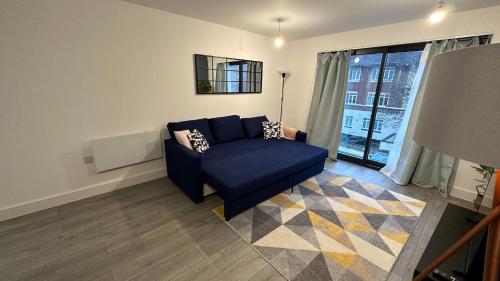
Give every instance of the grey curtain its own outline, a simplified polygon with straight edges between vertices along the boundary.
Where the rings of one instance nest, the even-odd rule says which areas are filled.
[[[428,62],[425,67],[412,111],[405,137],[399,157],[396,157],[397,165],[388,165],[381,170],[385,174],[398,184],[405,185],[410,182],[423,187],[437,187],[443,195],[448,195],[448,190],[449,180],[453,170],[455,158],[422,146],[413,141],[414,130],[418,117],[426,83],[428,78],[428,71],[434,56],[441,53],[468,47],[471,47],[489,43],[491,38],[481,42],[480,37],[469,37],[471,38],[454,39],[435,41],[431,43],[428,55]]]
[[[244,72],[245,77],[243,81],[239,81],[244,84],[243,85],[243,90],[248,92],[252,92],[256,90],[255,87],[255,80],[256,66],[256,62],[252,62],[250,61],[248,62],[247,63],[247,67],[246,72]]]
[[[227,89],[226,64],[224,63],[218,63],[216,67],[216,75],[215,88],[215,92],[226,92],[229,90]]]
[[[315,83],[306,127],[306,131],[309,135],[308,142],[311,144],[329,149],[329,158],[336,159],[339,145],[346,91],[348,70],[350,59],[350,51],[338,51],[340,52],[318,54]]]

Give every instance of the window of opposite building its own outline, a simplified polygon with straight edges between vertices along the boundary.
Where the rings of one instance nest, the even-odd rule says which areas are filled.
[[[348,82],[359,82],[361,77],[361,68],[357,67],[349,69],[349,73]]]
[[[357,99],[358,93],[355,91],[347,91],[346,96],[345,104],[355,104],[357,103]]]

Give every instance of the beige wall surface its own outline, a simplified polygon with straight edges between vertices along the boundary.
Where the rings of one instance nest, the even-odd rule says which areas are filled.
[[[477,34],[494,33],[493,42],[500,42],[500,6],[495,7],[475,10],[448,15],[443,22],[433,25],[426,19],[405,22],[346,32],[333,34],[290,42],[288,46],[288,68],[291,73],[291,77],[287,82],[287,89],[284,110],[284,122],[299,128],[305,128],[308,111],[313,89],[317,52],[344,49],[350,49],[415,42]],[[452,194],[468,200],[475,194],[475,183],[474,179],[480,176],[470,168],[472,162],[460,161],[454,180]],[[491,195],[493,188],[489,188],[488,194]],[[484,201],[490,203],[491,197]]]
[[[277,118],[279,109],[280,79],[277,69],[285,64],[286,52],[274,48],[272,38],[182,16],[118,0],[99,1],[95,0],[47,0],[43,1],[0,1],[0,78],[0,219],[32,211],[166,175],[164,160],[157,160],[98,174],[94,163],[89,163],[89,139],[133,133],[160,128],[170,121],[238,114],[245,117],[266,114],[272,119]],[[246,94],[230,96],[217,95],[195,96],[193,58],[194,53],[258,60],[264,65],[262,94]]]

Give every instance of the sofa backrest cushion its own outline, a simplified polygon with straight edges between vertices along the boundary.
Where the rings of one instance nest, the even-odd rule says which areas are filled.
[[[263,137],[263,127],[262,122],[268,121],[267,117],[265,116],[257,116],[259,117],[246,118],[242,118],[241,121],[247,137],[252,138]]]
[[[210,127],[214,137],[216,143],[221,143],[228,142],[233,140],[240,139],[245,137],[240,117],[236,115],[229,116],[213,118],[209,119]]]
[[[195,129],[201,132],[210,145],[216,144],[211,131],[209,123],[208,118],[203,118],[201,119],[192,120],[177,122],[170,122],[167,124],[167,128],[172,139],[175,139],[174,135],[174,131],[190,130],[191,132]]]

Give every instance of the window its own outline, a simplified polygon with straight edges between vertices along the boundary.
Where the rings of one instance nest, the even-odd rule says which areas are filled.
[[[413,99],[421,79],[417,72],[422,70],[421,59],[427,42],[418,42],[420,43],[365,48],[363,49],[351,50],[352,55],[349,62],[349,69],[361,69],[360,81],[347,84],[349,91],[357,91],[359,96],[356,105],[345,104],[342,118],[340,142],[337,155],[339,159],[373,167],[382,167],[386,165],[390,154],[398,151],[402,148],[394,143],[393,139],[402,138],[408,129],[403,117],[411,113],[412,105],[407,101]],[[346,116],[353,116],[352,127],[345,127]],[[358,74],[347,71],[346,75],[353,80],[358,79]],[[487,42],[489,35],[483,37],[479,41]],[[346,103],[350,100],[346,99]]]
[[[376,68],[372,68],[370,79],[370,82],[377,82],[378,80],[379,73],[379,69],[378,67]]]
[[[372,105],[374,104],[375,94],[374,92],[369,92],[367,96],[366,103],[366,105]]]
[[[359,94],[355,91],[347,91],[346,97],[345,104],[356,104],[357,102],[357,94]]]
[[[374,127],[374,129],[372,130],[379,132],[382,130],[382,121],[380,120],[375,120]],[[370,118],[363,118],[363,122],[362,127],[363,130],[368,130],[370,125]]]
[[[348,82],[359,82],[361,77],[361,68],[357,67],[358,68],[354,68],[350,69],[349,73]]]
[[[382,130],[382,121],[378,120],[375,120],[374,129],[372,130],[379,132],[383,131]]]
[[[384,71],[383,81],[386,82],[390,82],[394,80],[395,74],[395,67],[394,67],[390,66],[392,67],[387,67]],[[370,78],[370,82],[377,82],[378,80],[379,73],[379,69],[377,68],[373,68],[371,72]]]
[[[389,100],[390,94],[388,93],[381,93],[380,96],[378,105],[383,107],[387,107],[389,104]]]
[[[379,100],[378,105],[384,107],[388,107],[389,103],[389,99],[390,95],[389,93],[381,93]],[[366,99],[366,105],[372,105],[374,104],[375,94],[374,92],[369,92]]]
[[[370,118],[363,118],[362,129],[367,130],[369,129],[370,122]]]
[[[394,80],[395,74],[395,67],[387,67],[386,69],[385,67],[383,81],[385,82],[389,82]]]
[[[352,127],[353,119],[354,119],[353,116],[346,116],[345,119],[344,123],[344,127],[352,128],[350,127]]]

